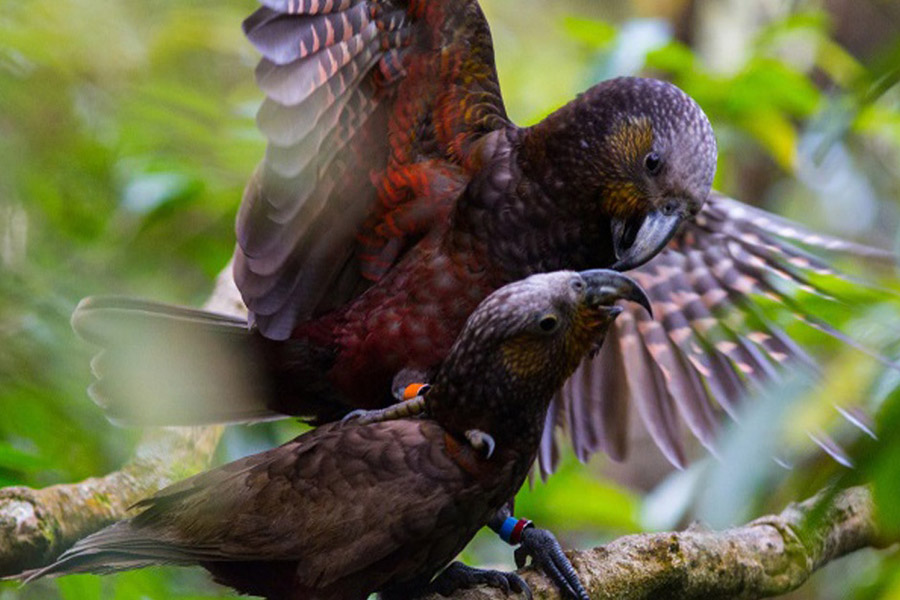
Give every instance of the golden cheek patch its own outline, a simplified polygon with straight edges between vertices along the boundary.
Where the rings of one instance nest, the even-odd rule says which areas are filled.
[[[573,323],[566,341],[566,354],[570,361],[577,364],[586,353],[595,343],[598,337],[598,333],[608,324],[608,318],[606,314],[587,307],[580,307],[576,312],[573,319]]]
[[[605,163],[607,171],[603,192],[610,216],[627,218],[641,212],[643,203],[641,199],[642,195],[634,182],[633,169],[642,163],[644,156],[652,150],[654,137],[651,121],[648,117],[630,117],[617,124],[607,138],[605,145],[611,155]]]
[[[533,377],[546,369],[548,360],[553,360],[557,358],[549,355],[551,345],[549,339],[541,339],[533,335],[524,334],[513,338],[505,342],[502,346],[503,362],[508,372],[515,376],[523,378]]]
[[[565,336],[559,343],[542,336],[531,334],[522,334],[507,341],[501,347],[504,366],[510,374],[524,379],[542,375],[550,376],[549,367],[561,367],[569,372],[573,371],[596,342],[600,332],[610,323],[607,315],[594,309],[583,306],[578,308],[566,330],[560,334]]]
[[[605,203],[611,216],[621,218],[627,218],[633,215],[638,214],[644,209],[645,202],[642,198],[636,185],[632,181],[616,179],[611,181],[604,186],[603,194]]]
[[[633,165],[642,160],[644,156],[652,150],[654,136],[651,121],[648,117],[630,117],[617,124],[607,139],[607,145],[618,158],[614,163],[623,167]]]

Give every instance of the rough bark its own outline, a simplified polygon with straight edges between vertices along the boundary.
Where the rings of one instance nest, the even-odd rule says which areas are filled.
[[[832,498],[819,495],[799,504],[793,504],[779,514],[759,518],[745,526],[714,532],[697,525],[681,532],[630,535],[591,550],[571,552],[570,557],[592,599],[636,600],[641,599],[747,599],[777,596],[798,588],[819,568],[840,557],[865,547],[881,547],[887,543],[878,534],[871,494],[865,486],[843,490]],[[551,581],[529,567],[520,572],[534,591],[535,600],[560,599]],[[454,594],[453,600],[499,600],[508,598],[502,591],[481,587]],[[427,600],[438,600],[438,595]]]
[[[131,460],[120,470],[107,475],[72,484],[57,485],[38,490],[25,487],[11,487],[0,490],[0,577],[46,565],[77,540],[124,517],[132,504],[166,486],[207,468],[224,428],[217,426],[198,428],[159,428],[148,430],[142,438]],[[218,278],[216,286],[205,308],[228,314],[244,314],[245,310],[232,280],[230,264]]]

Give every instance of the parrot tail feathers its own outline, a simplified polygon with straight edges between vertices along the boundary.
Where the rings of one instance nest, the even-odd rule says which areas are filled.
[[[72,316],[72,326],[81,338],[101,348],[90,364],[97,380],[89,387],[89,394],[114,423],[126,425],[200,425],[214,423],[261,421],[284,416],[268,406],[271,385],[263,362],[266,342],[242,319],[199,310],[120,297],[92,297],[82,300]]]
[[[80,573],[106,574],[156,565],[187,565],[196,563],[196,559],[192,560],[177,548],[170,546],[164,542],[146,537],[127,520],[117,523],[81,540],[63,554],[53,563],[43,568],[26,571],[13,577],[27,583],[41,578]]]

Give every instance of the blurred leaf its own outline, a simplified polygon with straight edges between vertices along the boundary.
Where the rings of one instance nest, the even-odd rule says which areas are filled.
[[[793,124],[778,111],[757,111],[738,121],[761,145],[765,147],[780,166],[787,171],[792,171],[795,165],[797,136]]]
[[[571,453],[567,453],[558,470],[548,482],[535,484],[530,490],[527,486],[516,496],[516,510],[518,514],[526,515],[541,526],[557,530],[597,530],[627,532],[638,531],[638,497],[614,483],[593,477],[574,457]]]
[[[826,39],[820,44],[817,64],[832,80],[841,85],[848,87],[852,85],[865,74],[864,67],[847,51],[835,42]]]
[[[191,180],[182,174],[176,173],[152,173],[133,178],[127,185],[123,193],[122,205],[126,210],[138,214],[147,214],[166,204],[179,201],[195,195],[201,188],[200,182]]]
[[[879,415],[877,452],[867,460],[866,471],[873,482],[873,491],[880,522],[889,538],[900,535],[900,504],[897,500],[900,496],[900,438],[897,434],[900,429],[900,387],[896,387],[891,393],[885,402]]]
[[[649,53],[647,57],[647,67],[653,69],[670,73],[680,77],[684,77],[691,73],[695,68],[696,60],[695,56],[691,49],[680,42],[673,41],[666,45]]]
[[[617,29],[613,26],[604,22],[582,18],[570,15],[563,18],[563,26],[566,33],[574,39],[593,48],[600,49],[604,49],[612,43],[617,34]]]
[[[100,577],[96,575],[76,575],[58,579],[57,583],[60,595],[65,600],[84,600],[90,598],[102,598],[102,581]]]
[[[775,480],[787,473],[783,465],[793,462],[797,449],[785,445],[782,435],[792,425],[786,417],[791,409],[799,403],[812,388],[810,375],[797,371],[783,381],[771,383],[752,395],[744,405],[738,423],[728,423],[719,441],[718,456],[719,460],[711,463],[699,487],[696,513],[698,518],[717,529],[738,525],[749,520],[753,515],[761,493]]]
[[[47,468],[49,465],[48,461],[31,453],[20,450],[5,442],[0,441],[0,469],[6,469],[18,471],[24,471],[41,468]]]

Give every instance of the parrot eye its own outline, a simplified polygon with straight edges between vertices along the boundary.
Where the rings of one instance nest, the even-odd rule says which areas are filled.
[[[559,324],[559,320],[557,316],[553,314],[546,314],[539,319],[538,325],[541,330],[546,333],[550,333],[556,330]]]
[[[644,163],[647,170],[651,175],[656,175],[660,172],[662,164],[662,160],[658,153],[654,152],[649,152],[644,159]]]
[[[574,278],[571,283],[571,286],[573,290],[580,293],[585,290],[585,284],[583,280],[579,278]]]

